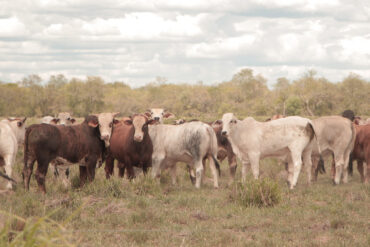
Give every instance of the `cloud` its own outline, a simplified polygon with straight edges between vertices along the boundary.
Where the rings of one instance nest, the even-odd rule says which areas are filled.
[[[15,0],[4,2],[0,14],[0,81],[16,81],[29,74],[40,74],[46,81],[50,75],[62,73],[69,77],[73,76],[83,78],[87,75],[99,75],[108,81],[121,80],[133,86],[140,86],[154,80],[157,75],[167,77],[169,82],[173,83],[202,81],[207,84],[229,80],[239,69],[248,67],[268,78],[268,84],[272,85],[278,77],[286,76],[290,79],[296,79],[308,69],[315,69],[330,80],[337,81],[354,71],[370,81],[368,69],[370,62],[370,2],[361,1],[331,0],[326,1],[314,0],[254,0],[250,1],[236,0],[216,0],[211,2],[204,0],[175,1],[161,0],[154,1],[82,0],[38,0],[32,1]]]

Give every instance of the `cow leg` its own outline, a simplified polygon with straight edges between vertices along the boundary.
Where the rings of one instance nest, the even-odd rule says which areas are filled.
[[[65,188],[66,188],[70,187],[71,183],[69,179],[69,168],[67,167],[59,167],[60,172],[59,175]]]
[[[176,174],[177,166],[175,162],[170,168],[170,176],[171,174],[172,185],[176,185],[177,182],[176,177],[177,172]]]
[[[230,183],[229,181],[230,185],[234,180],[235,182],[235,177],[237,166],[236,156],[234,155],[228,155],[229,168],[230,172]],[[221,160],[220,164],[222,162]]]
[[[363,164],[363,161],[359,161],[358,159],[357,164],[357,168],[360,174],[361,179],[361,183],[362,181],[364,184],[365,180],[365,175],[364,177],[365,173],[365,169],[363,168],[365,168]]]
[[[24,166],[22,174],[24,182],[24,186],[26,190],[29,190],[30,179],[32,174],[33,170],[34,163],[36,159],[33,157],[29,157],[26,153],[25,155]]]
[[[4,155],[3,160],[4,158],[5,166],[5,172],[7,176],[11,178],[12,174],[12,169],[15,159],[15,154],[10,154],[8,155]],[[12,188],[12,182],[10,181],[8,181],[6,187],[7,189],[11,190]]]
[[[311,184],[312,168],[312,161],[311,157],[312,149],[307,149],[309,150],[304,150],[304,151],[302,155],[304,165],[306,170],[307,176],[307,184],[309,185]]]
[[[249,160],[242,160],[242,182],[244,183],[246,180],[247,173],[249,169],[250,165]]]
[[[35,174],[35,177],[38,184],[39,190],[45,194],[46,194],[45,181],[46,176],[50,160],[44,159],[38,159],[37,162],[38,162],[37,167]]]
[[[251,165],[251,167],[254,179],[258,179],[259,177],[259,165],[260,153],[251,153],[253,154],[249,154],[249,158]]]
[[[318,156],[314,155],[312,155],[312,168],[311,172],[313,175],[313,179],[316,183],[318,176],[319,171],[318,167],[318,164],[320,160],[320,158]]]
[[[193,168],[188,164],[187,165],[187,166],[189,174],[190,179],[193,185],[195,185],[196,176]]]
[[[114,158],[110,155],[109,154],[106,158],[104,170],[105,170],[106,178],[107,179],[108,179],[113,175],[114,171]]]
[[[135,173],[132,165],[130,164],[132,163],[127,162],[129,163],[125,164],[124,168],[127,168],[127,171],[128,179],[133,180],[131,179],[135,178]]]
[[[293,177],[292,181],[290,185],[290,189],[292,189],[296,186],[301,169],[302,165],[302,160],[301,153],[299,152],[295,152],[291,154],[293,165]]]
[[[290,160],[288,161],[287,170],[288,174],[287,179],[288,187],[290,188],[294,187],[291,185],[293,185],[294,169],[294,165],[292,161]]]
[[[350,158],[350,154],[351,150],[349,149],[347,150],[346,151],[343,156],[344,160],[343,169],[343,183],[348,183],[348,167]]]
[[[156,156],[152,158],[152,171],[151,169],[152,177],[155,178],[159,178],[161,173],[162,167],[161,167],[165,157],[164,155],[162,156]]]
[[[341,177],[342,175],[344,163],[343,157],[342,156],[334,155],[335,161],[335,171],[334,184],[338,185],[340,182]]]
[[[86,183],[87,177],[87,168],[84,166],[79,166],[80,176],[80,187],[81,187]]]
[[[212,155],[209,155],[208,157],[211,170],[213,176],[214,188],[218,188],[219,186],[218,177],[218,173],[215,162],[215,159],[213,159]]]
[[[203,172],[203,167],[202,160],[199,160],[194,163],[194,164],[196,172],[196,182],[195,187],[199,189],[201,185]]]

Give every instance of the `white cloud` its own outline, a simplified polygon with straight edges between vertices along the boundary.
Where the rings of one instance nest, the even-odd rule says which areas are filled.
[[[353,71],[370,80],[368,69],[370,65],[370,2],[360,1],[355,2],[343,0],[279,0],[254,0],[250,1],[236,0],[221,0],[211,1],[201,0],[177,1],[161,0],[154,1],[108,0],[69,0],[63,1],[51,0],[3,1],[0,11],[0,81],[16,81],[29,74],[36,73],[46,77],[52,74],[64,73],[68,77],[74,76],[83,78],[87,75],[98,75],[108,80],[124,80],[135,86],[142,85],[151,81],[157,76],[167,77],[170,82],[186,82],[193,83],[201,80],[207,83],[221,82],[230,79],[240,68],[251,67],[269,79],[269,84],[274,83],[278,77],[284,76],[295,79],[311,68],[315,69],[330,80],[339,80]]]

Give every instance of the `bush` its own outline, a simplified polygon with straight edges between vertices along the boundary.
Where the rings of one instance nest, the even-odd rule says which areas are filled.
[[[274,206],[280,202],[281,198],[281,192],[278,184],[269,178],[265,178],[260,180],[251,180],[244,183],[240,182],[234,184],[231,194],[231,199],[236,202],[246,207],[270,207]]]

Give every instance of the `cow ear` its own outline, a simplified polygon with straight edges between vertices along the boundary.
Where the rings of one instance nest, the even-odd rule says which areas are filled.
[[[77,121],[73,118],[69,120],[71,121],[72,125],[73,124]],[[59,120],[58,119],[58,121],[59,121]]]
[[[119,123],[120,121],[116,119],[113,119],[113,124],[115,125]]]
[[[91,119],[88,123],[89,126],[95,128],[99,125],[98,121],[95,119]]]
[[[8,121],[14,121],[16,119],[12,117],[8,117],[8,119],[7,117]]]
[[[150,112],[146,112],[143,114],[149,118],[151,117],[151,113]]]
[[[27,119],[27,117],[25,117],[22,121],[24,124]]]
[[[131,125],[132,124],[132,120],[131,119],[128,119],[124,120],[124,123],[127,125]]]
[[[175,116],[173,113],[169,112],[165,112],[163,116],[165,118],[174,118]]]
[[[217,120],[213,123],[216,124],[221,125],[222,124],[222,120]]]
[[[112,113],[113,117],[115,117],[121,113],[119,112],[114,112]]]
[[[57,118],[55,118],[50,121],[53,122],[55,124],[56,124],[61,120]]]

